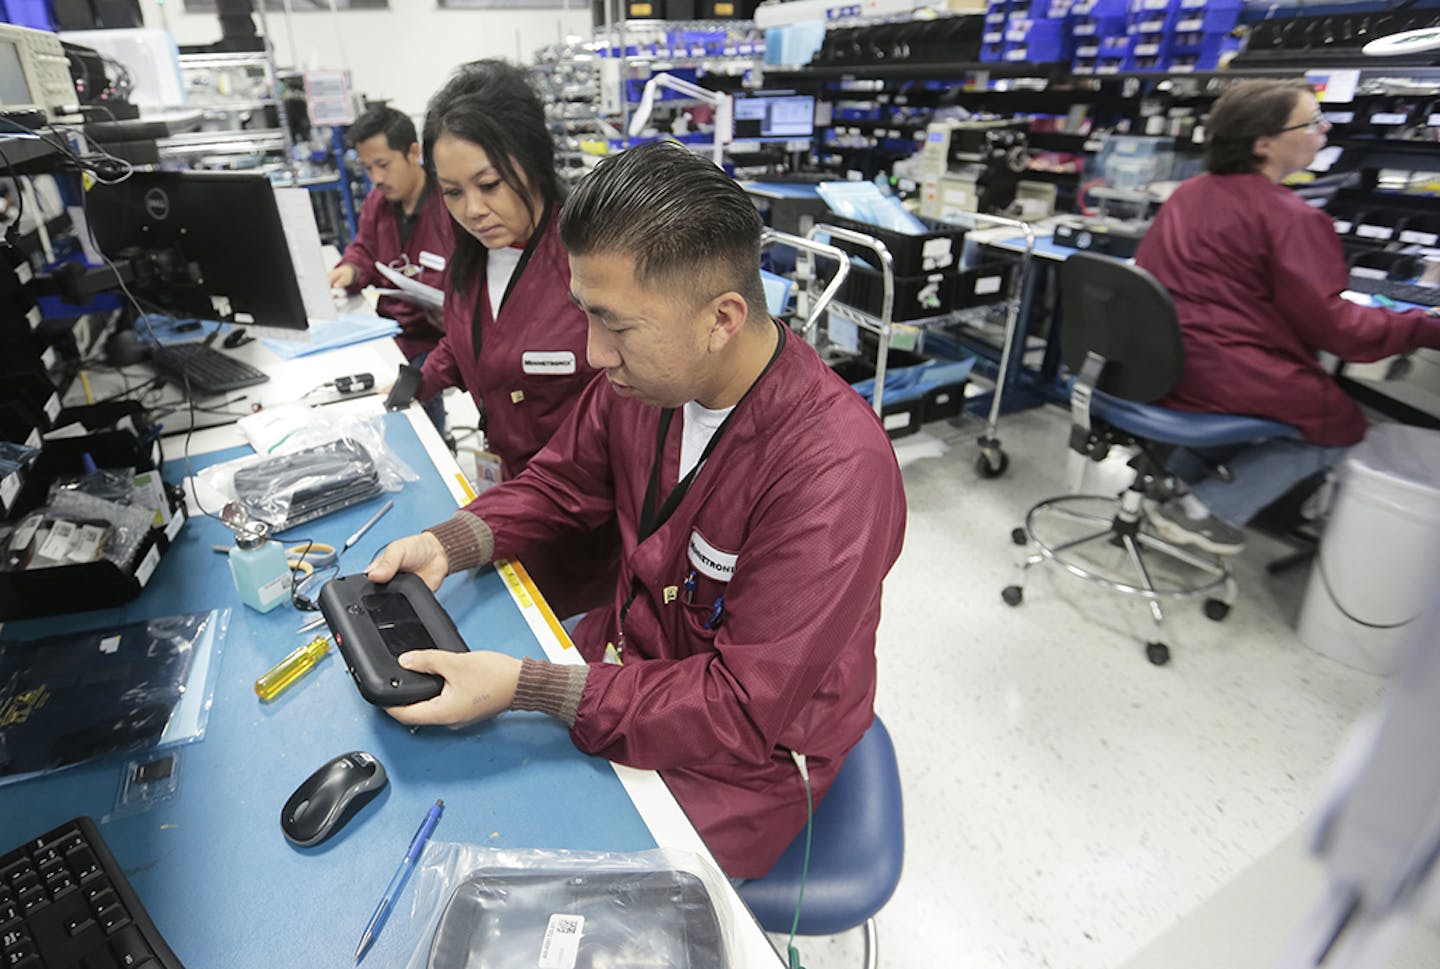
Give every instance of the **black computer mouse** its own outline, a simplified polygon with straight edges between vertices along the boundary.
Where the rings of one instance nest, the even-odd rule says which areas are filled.
[[[244,328],[236,328],[226,335],[222,342],[223,347],[229,349],[237,348],[253,341],[254,338],[249,336]]]
[[[299,846],[311,846],[322,842],[342,828],[358,810],[375,797],[387,783],[387,775],[383,765],[370,754],[357,751],[338,756],[326,763],[300,784],[284,805],[280,818],[280,825],[287,839]]]

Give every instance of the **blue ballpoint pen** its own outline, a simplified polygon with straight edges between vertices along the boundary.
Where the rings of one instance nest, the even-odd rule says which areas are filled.
[[[356,951],[355,957],[357,964],[378,935],[385,921],[388,917],[410,871],[413,867],[440,818],[443,811],[443,800],[438,800],[430,809],[416,833],[404,858],[392,878],[382,899],[377,906],[366,927]]]

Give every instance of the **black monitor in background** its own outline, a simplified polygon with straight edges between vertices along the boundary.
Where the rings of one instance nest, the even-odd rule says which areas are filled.
[[[171,314],[294,330],[307,328],[307,314],[273,186],[265,174],[221,172],[136,172],[121,183],[94,185],[86,195],[86,213],[98,248],[108,259],[128,261],[135,277],[128,287],[140,299]]]
[[[790,93],[760,94],[737,96],[733,103],[733,140],[745,142],[790,142],[811,140],[814,133],[815,100],[813,96]]]

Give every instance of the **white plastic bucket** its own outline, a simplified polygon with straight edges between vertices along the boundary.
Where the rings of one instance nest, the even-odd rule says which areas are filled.
[[[1312,567],[1298,623],[1299,638],[1309,647],[1340,662],[1368,672],[1387,674],[1395,669],[1404,642],[1440,587],[1440,432],[1398,424],[1372,426],[1364,440],[1352,449],[1341,464],[1335,503]]]

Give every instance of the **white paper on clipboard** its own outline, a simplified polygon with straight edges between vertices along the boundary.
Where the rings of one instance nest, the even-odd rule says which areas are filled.
[[[375,265],[377,271],[387,280],[394,284],[396,297],[432,309],[441,309],[443,305],[443,291],[405,276],[392,268],[377,261]]]

